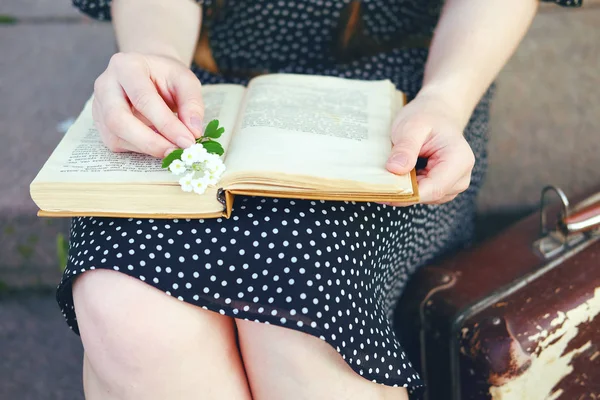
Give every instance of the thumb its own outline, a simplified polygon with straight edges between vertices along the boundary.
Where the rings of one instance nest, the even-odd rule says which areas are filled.
[[[204,109],[204,105],[202,97],[202,89],[200,81],[190,70],[189,73],[178,73],[172,83],[173,86],[177,108],[179,118],[193,134],[197,138],[203,135]]]
[[[393,146],[390,156],[385,167],[391,172],[398,174],[405,174],[410,172],[416,165],[422,147],[431,130],[427,124],[417,126],[405,123],[400,125],[396,125],[395,130],[392,134]]]

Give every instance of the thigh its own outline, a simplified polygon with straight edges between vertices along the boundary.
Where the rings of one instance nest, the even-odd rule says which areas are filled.
[[[404,400],[408,399],[407,391],[403,388],[384,386],[367,380],[352,370],[335,350],[326,342],[305,333],[271,325],[243,320],[236,320],[238,328],[240,348],[248,379],[254,400],[269,400],[284,399],[288,400],[307,399],[381,400],[385,399]]]
[[[95,270],[84,273],[74,282],[73,293],[76,315],[85,352],[84,383],[87,399],[188,399],[221,399],[226,398],[249,399],[249,391],[236,342],[233,320],[177,300],[136,279],[114,271],[104,270]]]

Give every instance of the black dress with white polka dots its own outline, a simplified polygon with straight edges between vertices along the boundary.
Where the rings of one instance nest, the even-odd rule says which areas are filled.
[[[231,219],[179,220],[76,218],[72,221],[68,264],[57,292],[57,300],[70,327],[78,334],[71,290],[72,280],[89,269],[112,269],[136,278],[182,301],[228,316],[291,328],[320,338],[336,349],[351,368],[367,379],[387,385],[408,387],[411,393],[419,393],[424,383],[407,358],[392,328],[392,311],[407,280],[418,267],[468,242],[472,233],[476,194],[484,177],[490,89],[477,106],[464,133],[477,158],[470,188],[450,203],[435,206],[423,205],[399,208],[369,203],[306,201],[238,196]],[[424,48],[398,48],[341,62],[331,51],[337,20],[350,1],[276,1],[226,1],[220,17],[211,21],[211,47],[216,63],[223,69],[317,74],[364,79],[390,79],[411,98],[418,92],[421,83],[427,52]],[[403,34],[431,34],[440,12],[441,1],[364,0],[362,15],[364,30],[371,36],[384,41]],[[97,19],[108,19],[110,3],[102,0],[74,0],[76,6]],[[203,83],[247,83],[246,78],[219,75],[194,67],[195,73]],[[579,5],[576,1],[565,0],[564,4]]]

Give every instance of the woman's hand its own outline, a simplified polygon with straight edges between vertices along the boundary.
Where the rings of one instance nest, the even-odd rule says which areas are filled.
[[[201,93],[201,84],[195,75],[181,62],[171,57],[133,53],[117,53],[111,59],[107,68],[97,79],[94,86],[93,117],[104,143],[111,151],[118,152],[132,151],[151,155],[158,158],[162,158],[176,148],[185,148],[195,143],[195,138],[202,136],[202,125],[204,110]]]
[[[386,168],[395,173],[408,173],[416,164],[417,156],[429,159],[426,168],[418,174],[420,203],[443,203],[451,200],[469,186],[474,160],[473,152],[463,137],[463,131],[471,114],[484,93],[515,50],[535,16],[539,1],[532,0],[446,0],[428,53],[421,91],[413,101],[401,110],[393,125],[392,138],[394,147]],[[452,93],[452,100],[447,100],[444,94]]]
[[[463,136],[465,124],[451,105],[436,94],[419,94],[419,95],[402,109],[397,116],[392,126],[392,134],[393,149],[386,166],[389,171],[400,174],[408,173],[415,167],[418,157],[427,158],[427,166],[422,170],[418,171],[417,178],[419,187],[420,203],[433,204],[439,204],[450,201],[470,186],[471,173],[475,160],[473,152]]]

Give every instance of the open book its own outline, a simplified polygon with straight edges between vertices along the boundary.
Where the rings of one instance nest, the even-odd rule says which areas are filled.
[[[90,100],[30,185],[31,197],[40,209],[39,216],[97,216],[171,218],[205,218],[230,216],[235,195],[251,195],[286,198],[384,202],[416,202],[418,198],[415,170],[405,175],[396,175],[386,170],[385,165],[391,150],[390,129],[394,115],[404,103],[405,96],[389,81],[360,81],[341,78],[290,74],[272,74],[256,77],[246,86],[228,84],[204,85],[205,122],[217,118],[226,131],[219,140],[225,150],[223,157],[227,169],[217,186],[211,187],[202,195],[182,191],[177,177],[161,167],[161,159],[134,153],[113,153],[104,146],[94,126]]]

